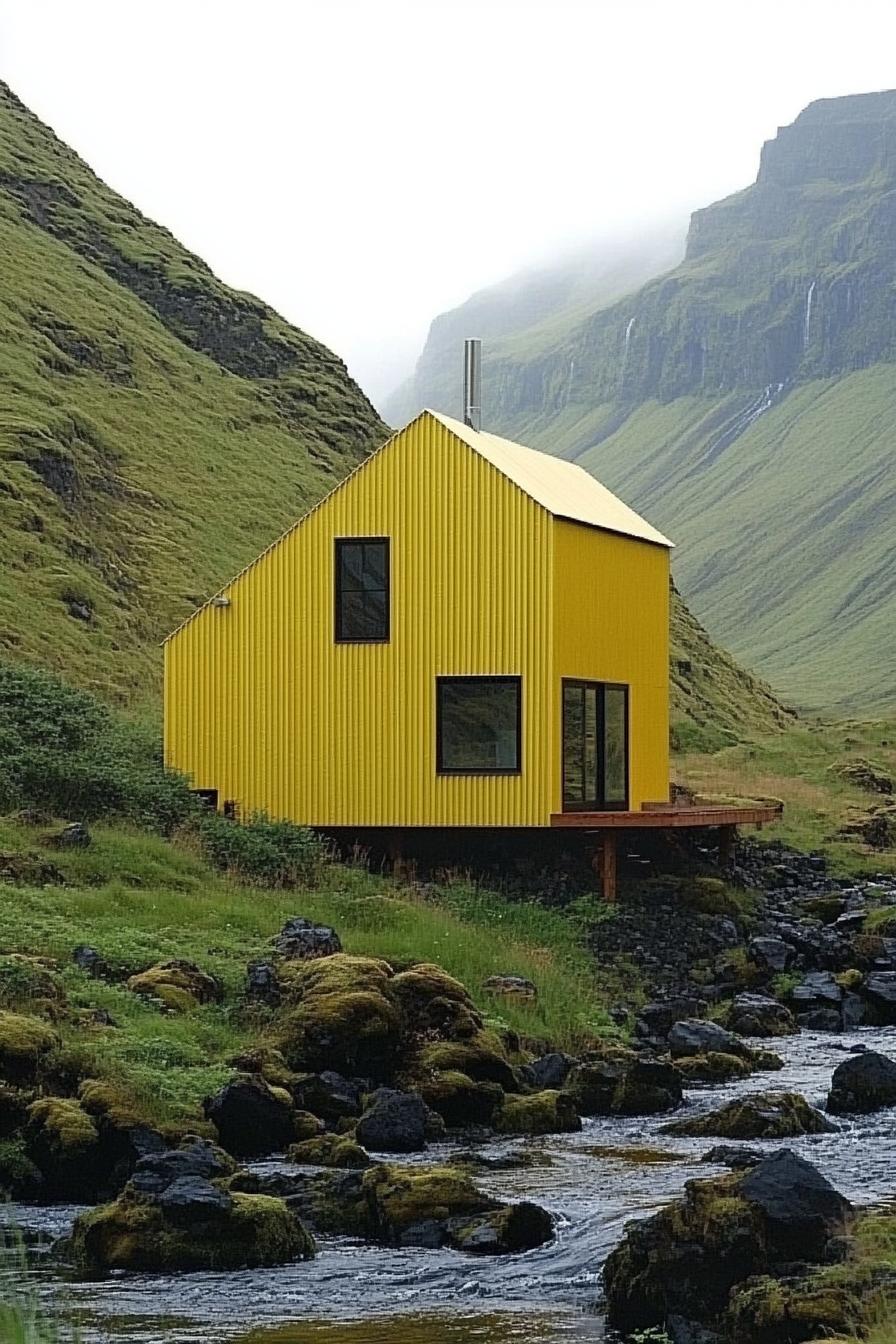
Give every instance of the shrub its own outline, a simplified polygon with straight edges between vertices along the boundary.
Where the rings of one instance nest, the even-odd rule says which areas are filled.
[[[197,828],[202,848],[207,859],[215,866],[244,882],[272,887],[287,888],[310,885],[318,876],[328,856],[326,846],[312,830],[286,821],[274,821],[262,812],[253,814],[248,821],[240,823],[209,811],[198,819]]]
[[[85,820],[115,816],[168,835],[198,807],[186,778],[164,769],[158,737],[152,730],[116,715],[89,693],[70,687],[49,672],[0,662],[0,807],[8,811],[30,807],[44,808],[60,816]]]

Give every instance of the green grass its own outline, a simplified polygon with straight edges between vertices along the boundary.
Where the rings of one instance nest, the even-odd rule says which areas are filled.
[[[773,735],[763,736],[713,752],[682,752],[676,759],[676,777],[702,795],[721,798],[775,798],[785,802],[783,819],[762,834],[804,851],[821,851],[828,856],[836,870],[846,873],[896,872],[896,849],[873,850],[855,839],[842,837],[839,832],[852,818],[890,800],[887,795],[865,792],[840,773],[850,761],[872,760],[896,781],[896,721],[852,721],[831,724],[803,721]]]
[[[599,982],[576,920],[531,903],[509,902],[464,880],[452,880],[425,894],[350,866],[329,865],[314,890],[288,891],[238,886],[211,869],[193,849],[134,831],[97,825],[91,849],[53,859],[63,867],[69,886],[14,889],[0,905],[0,949],[58,958],[67,995],[73,1007],[105,1008],[117,1025],[115,1029],[61,1023],[60,1029],[82,1072],[125,1082],[145,1113],[160,1121],[181,1121],[197,1113],[199,1100],[227,1077],[226,1059],[255,1040],[260,1024],[239,1007],[247,962],[265,954],[267,943],[290,915],[300,914],[336,926],[348,952],[384,957],[394,964],[433,960],[464,982],[486,1015],[527,1035],[572,1049],[613,1030],[605,1006],[620,997],[620,985],[610,975]],[[119,983],[92,980],[70,963],[73,948],[81,942],[94,945],[121,979],[163,958],[186,957],[221,979],[226,1001],[179,1016],[162,1013]],[[534,980],[539,990],[537,1003],[496,1003],[481,992],[481,983],[492,974],[518,974]],[[0,820],[0,850],[41,849],[39,830]]]
[[[159,690],[159,639],[333,485],[385,436],[384,427],[337,357],[250,297],[228,289],[172,237],[107,188],[0,84],[0,249],[5,260],[0,308],[0,652],[54,668],[112,698],[150,702]]]

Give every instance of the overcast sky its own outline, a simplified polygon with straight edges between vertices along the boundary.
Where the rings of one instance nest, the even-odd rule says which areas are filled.
[[[321,0],[0,0],[0,75],[113,186],[205,258],[226,282],[258,294],[337,351],[372,397],[381,397],[414,362],[431,317],[483,285],[571,243],[686,213],[753,180],[761,143],[813,98],[896,86],[896,5],[890,0]]]

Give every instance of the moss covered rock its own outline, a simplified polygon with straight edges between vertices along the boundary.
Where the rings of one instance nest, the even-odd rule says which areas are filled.
[[[601,1115],[631,1115],[654,1114],[673,1109],[682,1101],[682,1078],[680,1073],[668,1063],[640,1059],[634,1052],[621,1049],[604,1059],[584,1060],[571,1071],[566,1087],[581,1114],[588,1116]]]
[[[491,1125],[497,1111],[503,1103],[505,1094],[498,1084],[491,1082],[477,1082],[459,1070],[436,1070],[420,1086],[420,1093],[427,1106],[440,1115],[449,1128],[461,1128],[471,1125]]]
[[[205,1099],[203,1105],[205,1114],[215,1127],[223,1147],[235,1156],[242,1158],[260,1156],[283,1149],[297,1137],[294,1125],[295,1107],[290,1093],[284,1089],[270,1086],[260,1074],[241,1075],[228,1083],[213,1096]]]
[[[418,1053],[414,1066],[414,1074],[422,1080],[426,1075],[441,1072],[460,1072],[475,1081],[495,1083],[508,1093],[520,1091],[520,1084],[512,1065],[508,1062],[503,1046],[495,1033],[483,1029],[469,1039],[462,1041],[437,1041],[424,1046]]]
[[[522,1202],[483,1216],[462,1227],[453,1229],[450,1234],[450,1244],[456,1249],[474,1254],[488,1255],[523,1252],[539,1247],[552,1239],[554,1234],[552,1218],[547,1211],[531,1202]]]
[[[853,1337],[862,1329],[864,1306],[862,1293],[852,1285],[827,1275],[785,1279],[768,1276],[756,1278],[734,1289],[723,1319],[724,1336],[734,1344],[797,1344],[834,1337]]]
[[[371,1166],[371,1159],[367,1151],[349,1135],[324,1134],[305,1141],[291,1145],[287,1152],[287,1158],[295,1163],[327,1167],[354,1169],[362,1169]]]
[[[688,1082],[721,1083],[749,1076],[752,1070],[748,1062],[736,1056],[720,1052],[709,1052],[680,1058],[675,1065]]]
[[[209,1199],[206,1209],[185,1200],[179,1213],[174,1200],[167,1210],[156,1200],[127,1189],[117,1200],[78,1217],[71,1237],[71,1255],[77,1273],[82,1277],[100,1277],[116,1269],[155,1272],[218,1270],[271,1266],[309,1258],[314,1254],[314,1241],[283,1200],[265,1195],[229,1194],[219,1200]]]
[[[497,1117],[496,1128],[502,1133],[514,1135],[539,1135],[575,1132],[581,1130],[581,1120],[572,1097],[567,1091],[545,1090],[529,1095],[507,1097]]]
[[[278,1020],[276,1043],[291,1068],[313,1071],[330,1070],[382,1080],[390,1077],[397,1063],[402,1040],[403,1015],[390,994],[391,967],[382,961],[339,954],[304,963],[291,963],[283,970],[290,1005]]]
[[[42,1197],[43,1178],[40,1171],[27,1154],[24,1138],[0,1139],[0,1197],[11,1200],[30,1201]]]
[[[802,1135],[836,1132],[836,1126],[797,1093],[756,1093],[734,1100],[722,1107],[706,1114],[671,1122],[665,1125],[662,1132],[686,1137],[718,1137],[738,1140],[777,1139]]]
[[[407,1235],[418,1225],[440,1223],[456,1218],[470,1219],[473,1215],[494,1212],[500,1207],[497,1202],[478,1191],[469,1176],[451,1167],[435,1167],[421,1168],[384,1165],[374,1167],[364,1174],[362,1188],[369,1230],[376,1240],[395,1245],[414,1244],[414,1238]]]
[[[92,1200],[104,1177],[104,1160],[97,1123],[76,1099],[49,1097],[40,1099],[29,1107],[25,1136],[25,1148],[28,1157],[40,1171],[47,1189],[53,1199]]]
[[[4,1011],[0,1011],[0,1078],[13,1084],[30,1083],[35,1081],[48,1054],[59,1046],[59,1037],[49,1024],[39,1017]]]
[[[396,975],[391,982],[390,990],[401,1009],[407,1024],[417,1033],[437,1032],[442,1036],[454,1039],[465,1039],[473,1036],[482,1028],[482,1018],[464,986],[441,968],[430,963],[421,963]]]
[[[797,1260],[822,1261],[832,1238],[839,1236],[851,1217],[850,1205],[813,1166],[791,1152],[782,1150],[765,1157],[747,1171],[711,1181],[687,1181],[682,1198],[652,1217],[627,1225],[624,1239],[607,1260],[603,1273],[610,1325],[626,1333],[666,1326],[673,1315],[715,1330],[726,1312],[732,1290],[757,1275],[767,1275]],[[762,1337],[747,1335],[750,1344]]]
[[[301,1110],[293,1112],[293,1130],[297,1144],[319,1137],[325,1130],[325,1126],[323,1121],[308,1111]]]
[[[128,979],[127,986],[132,992],[155,999],[171,1011],[180,1012],[190,1011],[203,1004],[218,1002],[222,997],[222,987],[217,979],[203,971],[194,963],[180,958],[159,963]]]

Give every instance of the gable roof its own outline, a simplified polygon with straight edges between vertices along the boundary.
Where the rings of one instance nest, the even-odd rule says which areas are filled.
[[[534,450],[487,432],[474,430],[462,422],[435,411],[425,411],[484,458],[551,514],[557,517],[671,548],[674,544],[580,466],[540,451]]]
[[[673,544],[581,467],[492,434],[474,430],[465,424],[441,413],[426,409],[407,424],[412,424],[422,416],[431,416],[490,463],[553,516],[672,548]],[[407,425],[394,433],[246,565],[174,628],[161,643],[166,644],[240,577],[252,569],[310,516],[318,511],[372,460],[407,429]]]

